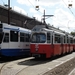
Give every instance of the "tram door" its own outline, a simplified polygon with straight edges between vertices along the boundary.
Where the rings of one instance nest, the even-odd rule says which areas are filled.
[[[7,33],[4,33],[3,41],[2,46],[4,49],[9,49],[9,33],[5,32]]]
[[[46,51],[46,57],[49,57],[53,56],[53,50],[54,52],[53,48],[54,49],[52,42],[53,42],[52,36],[52,32],[47,32],[47,45],[45,45]]]
[[[13,49],[18,49],[19,44],[18,39],[18,33],[20,32],[12,30],[10,32],[10,44],[9,42],[10,47],[8,48]]]
[[[64,36],[61,36],[61,54],[64,54],[65,53],[65,49],[64,40]]]

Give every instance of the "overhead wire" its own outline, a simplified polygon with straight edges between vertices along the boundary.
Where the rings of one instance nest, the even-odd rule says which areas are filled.
[[[68,8],[69,10],[74,17],[75,17],[75,15],[71,9],[70,8],[69,6]],[[63,2],[66,6],[67,8],[67,4],[63,1],[65,0],[62,0]],[[69,30],[69,25],[68,28]]]
[[[75,17],[75,15],[71,9],[69,8],[71,7],[67,7],[67,4],[63,1],[65,0],[62,0],[63,2],[69,10],[74,17]]]
[[[31,0],[28,0],[33,7],[34,8],[36,7],[29,1]],[[44,13],[41,13],[38,9],[38,13],[39,11],[42,15]],[[36,9],[36,11],[37,11],[37,10]]]
[[[4,4],[5,4],[3,0],[1,0],[4,6]]]
[[[73,15],[75,18],[75,15],[72,10],[68,7],[70,11]]]
[[[33,7],[35,6],[28,0]]]

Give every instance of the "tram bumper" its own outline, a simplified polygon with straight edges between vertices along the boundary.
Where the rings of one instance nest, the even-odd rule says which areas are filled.
[[[0,50],[0,57],[1,55],[1,48]]]
[[[1,44],[0,46],[0,57],[1,55]]]
[[[39,54],[32,54],[32,56],[36,58],[40,58],[42,56]]]
[[[1,52],[1,43],[0,45],[0,54]]]

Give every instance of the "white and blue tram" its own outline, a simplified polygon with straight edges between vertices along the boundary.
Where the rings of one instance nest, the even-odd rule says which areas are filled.
[[[30,38],[31,30],[19,27],[6,24],[7,23],[0,23],[0,56],[8,56],[12,57],[13,56],[20,56],[29,55],[30,53]]]

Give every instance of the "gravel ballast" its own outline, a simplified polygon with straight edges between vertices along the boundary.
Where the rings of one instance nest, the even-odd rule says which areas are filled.
[[[60,65],[50,70],[43,74],[44,75],[68,75],[75,67],[75,58],[72,59],[67,61],[68,62],[63,63]]]

